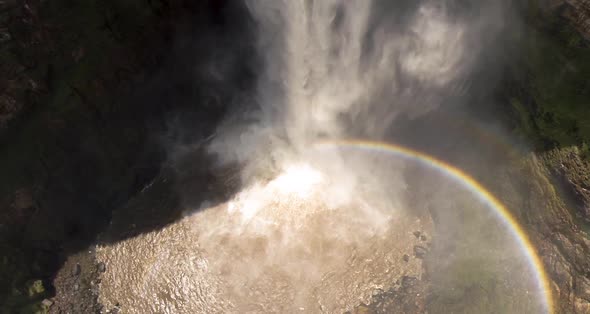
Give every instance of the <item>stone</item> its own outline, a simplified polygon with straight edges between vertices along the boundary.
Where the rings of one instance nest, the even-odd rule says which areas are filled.
[[[402,261],[408,262],[410,258],[411,257],[407,254],[404,254],[402,258],[404,260]]]
[[[48,308],[52,306],[53,305],[53,301],[52,301],[48,299],[44,299],[41,303],[42,303],[42,305]]]
[[[72,275],[74,276],[78,276],[81,272],[81,266],[78,264],[76,264],[72,270]]]
[[[374,296],[372,297],[377,297],[383,294],[385,292],[382,289],[378,288],[379,289],[375,289],[372,294]]]
[[[401,282],[401,286],[404,288],[409,288],[414,286],[417,284],[418,280],[416,277],[410,276],[403,276]]]
[[[559,10],[561,14],[565,19],[569,20],[569,22],[586,40],[590,40],[590,2],[582,0],[581,1],[561,0],[554,0],[552,7]]]
[[[420,259],[424,258],[427,253],[428,253],[428,249],[424,247],[419,245],[415,245],[413,249],[414,250],[414,254],[416,258],[420,258]]]
[[[355,314],[365,314],[371,313],[370,308],[365,305],[362,305],[358,306],[355,312]]]
[[[106,270],[106,264],[103,262],[99,262],[97,266],[97,270],[102,273],[104,273]]]
[[[413,234],[417,239],[420,237],[421,233],[420,231],[414,231]]]
[[[75,283],[73,287],[74,292],[75,291],[79,290],[79,284],[77,283]]]
[[[427,239],[428,238],[424,235],[421,235],[420,238],[421,241],[426,241]]]

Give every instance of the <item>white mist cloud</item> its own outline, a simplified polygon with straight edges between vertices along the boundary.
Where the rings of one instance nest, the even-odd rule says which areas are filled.
[[[480,35],[498,28],[486,19],[464,18],[441,1],[286,1],[247,0],[247,4],[257,23],[258,51],[264,62],[257,84],[255,97],[257,106],[244,118],[244,111],[226,121],[208,149],[220,157],[221,162],[238,163],[241,167],[244,187],[227,205],[227,218],[214,220],[199,218],[207,223],[198,225],[200,242],[210,252],[223,243],[228,256],[217,259],[236,274],[249,273],[245,278],[232,274],[233,288],[248,285],[274,271],[286,274],[281,276],[297,288],[297,297],[314,293],[303,287],[310,283],[319,284],[331,268],[345,267],[341,263],[353,248],[368,246],[384,251],[392,244],[401,258],[403,243],[390,244],[392,234],[404,235],[429,224],[418,221],[404,226],[412,207],[406,199],[405,162],[384,156],[340,150],[318,150],[315,145],[319,140],[342,139],[357,137],[380,141],[399,117],[418,117],[438,108],[448,99],[460,90],[477,64],[479,52],[485,48]],[[263,253],[251,251],[243,253],[244,260],[237,262],[233,251],[260,245],[264,248]],[[366,298],[367,285],[359,285]],[[397,265],[398,261],[385,261],[386,265]],[[338,290],[338,286],[329,288],[326,293]],[[375,260],[367,258],[369,265]]]
[[[481,298],[495,306],[497,291],[507,291],[511,301],[529,285],[523,279],[534,277],[514,266],[527,267],[515,257],[519,252],[505,244],[511,241],[500,225],[489,224],[485,206],[439,171],[418,167],[388,155],[359,150],[321,149],[314,144],[319,140],[359,137],[377,140],[383,138],[399,117],[417,117],[436,109],[463,85],[479,62],[478,53],[488,47],[484,42],[498,30],[499,16],[495,0],[476,5],[485,15],[466,18],[448,6],[455,1],[379,0],[338,1],[334,0],[246,0],[257,25],[257,51],[263,60],[254,97],[256,106],[248,103],[221,125],[208,148],[223,163],[238,163],[243,180],[243,188],[224,203],[203,203],[200,209],[161,229],[97,250],[110,269],[102,277],[101,303],[112,306],[121,301],[133,313],[160,312],[292,313],[296,311],[342,313],[370,300],[377,289],[387,290],[402,276],[421,276],[423,262],[413,254],[417,245],[425,250],[434,231],[430,215],[436,213],[438,243],[427,258],[437,259],[433,283],[452,295],[455,287],[471,291],[495,278],[500,284]],[[223,81],[223,61],[207,70],[216,81]],[[478,302],[461,294],[450,303]],[[427,239],[413,235],[418,229]],[[469,263],[457,263],[461,258]]]
[[[257,85],[256,98],[257,108],[250,113],[250,119],[234,119],[219,128],[217,138],[209,147],[210,151],[218,154],[224,162],[237,162],[243,165],[245,182],[261,172],[276,171],[292,159],[297,159],[308,146],[321,138],[341,138],[361,136],[372,139],[380,139],[400,115],[413,117],[427,112],[439,106],[444,95],[452,92],[457,84],[462,84],[472,65],[472,61],[477,52],[468,41],[479,28],[451,14],[444,4],[438,1],[399,2],[398,6],[377,1],[264,1],[248,0],[247,4],[257,23],[258,40],[256,44],[264,62]]]
[[[335,221],[324,229],[341,242],[359,244],[373,237],[386,234],[392,223],[408,207],[405,202],[406,184],[402,176],[405,162],[351,151],[314,149],[317,140],[363,136],[370,139],[380,139],[399,115],[418,116],[440,105],[438,98],[447,88],[466,74],[469,68],[465,51],[468,28],[464,21],[451,17],[444,6],[433,1],[403,2],[398,6],[378,1],[267,1],[247,0],[247,4],[257,24],[259,54],[264,60],[255,94],[257,105],[244,119],[244,113],[229,118],[220,128],[209,148],[223,162],[240,163],[244,188],[229,203],[229,212],[240,217],[238,225],[222,222],[206,237],[217,237],[220,233],[238,235],[263,233],[276,251],[298,250],[306,236],[295,231],[294,226],[303,226],[321,211],[331,212]],[[282,232],[290,234],[277,243],[267,229],[281,224]],[[309,195],[305,200],[293,199],[280,191]]]

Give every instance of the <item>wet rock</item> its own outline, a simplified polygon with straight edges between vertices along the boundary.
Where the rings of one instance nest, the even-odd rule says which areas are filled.
[[[407,254],[404,254],[402,258],[404,260],[402,261],[408,262],[410,258],[411,257]]]
[[[414,231],[413,234],[417,239],[420,237],[421,233],[420,231]]]
[[[365,305],[360,305],[355,311],[354,313],[357,314],[366,314],[371,313],[370,308]]]
[[[568,21],[586,40],[590,40],[590,6],[588,1],[555,0],[549,1],[545,5],[547,9],[555,11]]]
[[[48,299],[45,299],[41,302],[44,307],[48,308],[52,306],[53,305],[53,301],[52,301]]]
[[[104,262],[99,262],[97,266],[97,270],[102,273],[104,273],[106,270],[106,266]]]
[[[73,267],[72,271],[72,275],[74,276],[78,276],[81,272],[81,266],[78,264],[77,264]]]
[[[109,313],[116,314],[118,314],[120,311],[120,304],[118,303],[116,303],[114,308],[109,311]]]
[[[403,276],[401,282],[402,289],[403,288],[410,288],[416,285],[418,281],[419,280],[415,277],[411,276]]]
[[[420,259],[424,258],[427,253],[428,253],[428,249],[424,247],[419,245],[415,245],[413,249],[415,257]]]
[[[379,289],[375,289],[372,294],[374,298],[375,297],[378,298],[380,296],[384,294],[386,292],[382,289],[378,288]]]

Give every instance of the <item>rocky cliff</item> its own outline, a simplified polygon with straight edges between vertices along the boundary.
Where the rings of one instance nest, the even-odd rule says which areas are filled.
[[[590,270],[589,200],[590,167],[588,149],[590,134],[588,127],[590,98],[590,86],[587,78],[590,72],[590,1],[567,1],[529,2],[541,3],[540,10],[529,7],[521,45],[521,60],[515,63],[508,81],[515,83],[507,92],[511,106],[514,134],[519,135],[534,146],[533,152],[510,167],[506,179],[516,185],[498,192],[506,197],[511,208],[523,208],[519,214],[540,250],[543,261],[552,281],[558,313],[590,313]],[[519,197],[510,193],[524,195],[525,202],[511,202]],[[507,186],[511,184],[497,182],[496,186]]]
[[[144,150],[149,137],[146,124],[136,117],[130,103],[117,100],[142,73],[155,66],[161,53],[146,54],[139,47],[153,45],[147,34],[165,32],[165,25],[158,23],[157,11],[146,8],[137,14],[132,6],[87,2],[83,4],[69,1],[3,1],[0,6],[0,154],[2,179],[0,183],[1,249],[4,265],[0,271],[0,304],[16,311],[39,307],[42,299],[52,293],[51,279],[64,254],[92,238],[98,227],[108,221],[107,207],[114,202],[119,202],[151,176],[152,169],[160,163],[157,150],[150,153]],[[41,288],[35,293],[26,292],[37,282]],[[6,307],[1,312],[10,312]]]
[[[590,1],[586,0],[551,0],[549,6],[549,10],[557,10],[562,17],[566,18],[570,22],[572,26],[576,28],[585,38],[590,40]]]
[[[54,293],[53,278],[67,257],[88,246],[108,222],[113,208],[122,204],[156,176],[164,159],[168,143],[197,142],[207,135],[224,112],[228,99],[211,97],[209,92],[220,90],[217,81],[204,78],[197,70],[213,56],[219,58],[229,41],[228,34],[240,29],[239,22],[225,27],[235,10],[223,5],[223,1],[67,1],[28,1],[0,1],[0,313],[40,310],[51,302],[40,302]],[[218,73],[235,86],[247,86],[248,67],[229,66]],[[243,57],[249,52],[237,47]],[[233,62],[229,57],[223,60],[229,65]]]

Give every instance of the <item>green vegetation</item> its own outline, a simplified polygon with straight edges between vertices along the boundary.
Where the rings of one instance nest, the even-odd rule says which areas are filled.
[[[5,143],[0,150],[0,171],[4,179],[0,181],[0,196],[14,191],[15,186],[24,186],[38,180],[45,170],[56,165],[42,163],[47,161],[47,155],[66,154],[56,144],[55,138],[61,136],[60,132],[75,125],[79,132],[90,137],[89,141],[97,141],[101,145],[108,145],[103,140],[96,124],[114,109],[113,88],[117,88],[122,81],[129,81],[135,70],[137,57],[131,48],[147,36],[142,25],[149,24],[148,19],[154,16],[153,8],[138,0],[117,1],[47,1],[32,10],[32,19],[37,22],[34,26],[12,21],[8,28],[14,33],[13,40],[0,47],[0,66],[23,69],[18,74],[14,89],[6,91],[13,95],[17,102],[22,103],[28,113],[3,134]],[[31,17],[24,10],[12,14],[23,14],[23,19]]]
[[[36,314],[47,313],[48,307],[41,301],[51,295],[46,290],[42,280],[36,279],[38,280],[30,280],[26,282],[21,290],[13,287],[9,298],[5,296],[3,302],[0,306],[0,312],[5,313],[20,313],[25,314],[34,313]]]
[[[512,78],[516,83],[511,92],[512,96],[510,101],[514,113],[518,132],[534,142],[536,148],[544,150],[556,147],[583,146],[587,153],[590,137],[590,45],[569,23],[553,13],[543,13],[531,6],[526,27],[522,35],[516,42],[519,48],[519,57],[515,59],[512,69]]]

